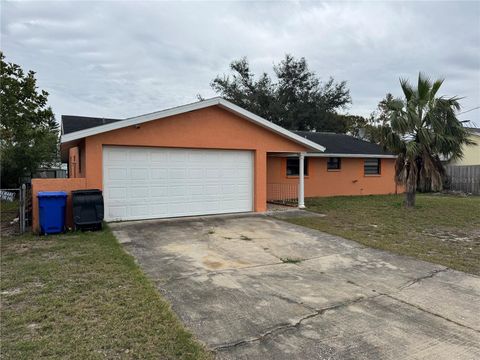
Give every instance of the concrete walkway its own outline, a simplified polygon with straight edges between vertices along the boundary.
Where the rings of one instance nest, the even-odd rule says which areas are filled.
[[[161,292],[171,303],[174,310],[190,330],[222,359],[472,359],[480,357],[480,278],[432,264],[364,247],[360,244],[320,232],[289,224],[269,217],[249,215],[133,222],[111,224],[115,234],[127,251],[133,255]]]

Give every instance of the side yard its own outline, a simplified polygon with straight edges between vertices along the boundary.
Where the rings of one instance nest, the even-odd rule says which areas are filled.
[[[2,237],[1,242],[1,357],[5,359],[66,358],[72,359],[103,358],[207,359],[212,357],[183,327],[167,303],[139,269],[132,258],[123,251],[109,230],[100,232],[71,234],[45,237],[24,236],[20,237]]]
[[[417,207],[410,212],[402,207],[403,195],[315,198],[307,199],[307,210],[324,214],[324,217],[304,217],[283,219],[294,223],[351,239],[370,247],[386,250],[447,266],[453,269],[480,275],[480,197],[464,197],[437,195],[417,195]]]

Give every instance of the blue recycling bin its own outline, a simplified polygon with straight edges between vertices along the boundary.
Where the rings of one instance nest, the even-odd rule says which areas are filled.
[[[63,232],[65,227],[65,217],[67,194],[66,192],[40,192],[37,194],[39,207],[39,211],[40,229],[42,234],[54,234]]]

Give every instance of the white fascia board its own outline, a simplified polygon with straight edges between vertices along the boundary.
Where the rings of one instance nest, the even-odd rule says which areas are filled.
[[[169,109],[143,115],[87,129],[64,135],[61,138],[61,143],[65,143],[71,141],[106,132],[140,124],[146,122],[197,110],[216,105],[220,106],[256,124],[272,131],[297,143],[299,143],[313,150],[320,151],[324,151],[325,147],[297,135],[290,131],[283,128],[248,111],[222,98],[218,97]]]
[[[311,157],[330,157],[353,158],[389,158],[393,159],[397,158],[397,155],[363,154],[346,154],[326,153],[306,153],[306,155],[304,156]],[[268,156],[279,157],[298,157],[298,154],[293,153],[295,154],[278,154],[270,155]]]
[[[70,133],[62,136],[61,142],[63,143],[74,140],[106,132],[140,124],[146,122],[196,110],[210,106],[219,104],[218,98],[215,98],[203,101],[172,108],[160,111],[142,115],[95,127]]]

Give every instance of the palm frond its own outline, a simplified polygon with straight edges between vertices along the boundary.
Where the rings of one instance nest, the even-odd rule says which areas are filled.
[[[444,79],[437,79],[432,85],[430,92],[430,100],[433,100],[435,97],[437,93],[444,81]]]
[[[408,79],[400,78],[399,82],[400,80],[401,87],[407,101],[409,101],[411,100],[414,93],[415,92],[413,88],[409,82]]]
[[[404,105],[404,103],[402,99],[396,98],[397,99],[393,99],[386,103],[386,106],[389,111],[400,111],[403,109]]]
[[[420,153],[420,144],[415,141],[411,141],[406,144],[406,149],[405,154],[407,159],[414,160]]]
[[[431,81],[429,77],[422,73],[419,73],[417,89],[419,103],[422,103],[427,104],[430,99],[430,91],[432,87],[432,85]]]

